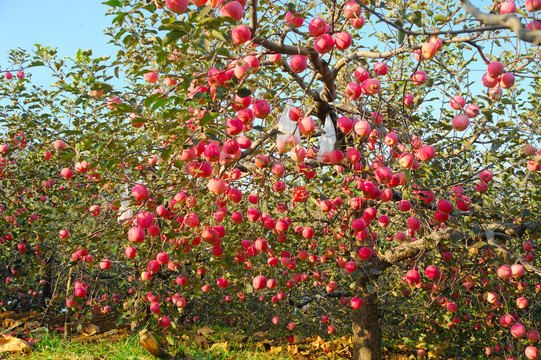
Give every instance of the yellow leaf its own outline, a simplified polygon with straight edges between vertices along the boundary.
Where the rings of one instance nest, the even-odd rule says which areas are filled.
[[[282,352],[283,350],[282,346],[277,346],[279,347],[271,347],[270,351],[269,352],[273,354],[278,354]]]
[[[293,355],[298,354],[298,347],[295,345],[288,345],[288,352]]]
[[[211,351],[217,350],[217,349],[222,351],[224,352],[228,351],[228,342],[222,342],[220,343],[216,343],[212,345],[209,349]]]

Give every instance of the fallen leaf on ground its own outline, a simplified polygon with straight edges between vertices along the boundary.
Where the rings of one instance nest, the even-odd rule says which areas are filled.
[[[0,334],[0,353],[5,352],[27,352],[31,351],[31,345],[26,341],[15,337],[7,336]]]
[[[264,331],[259,331],[261,332],[257,332],[252,335],[255,337],[265,337],[269,334],[268,333]]]
[[[219,343],[215,343],[208,349],[211,351],[217,350],[217,349],[222,351],[224,352],[228,351],[229,342],[221,342]]]
[[[196,334],[194,338],[194,340],[198,347],[207,350],[212,342],[211,340],[201,335],[197,334]]]
[[[82,330],[81,331],[82,334],[86,336],[90,336],[96,334],[100,332],[100,328],[97,326],[93,324],[88,324],[84,325]]]
[[[248,337],[249,336],[243,335],[237,335],[232,339],[235,341],[241,342],[245,341]]]
[[[204,327],[197,330],[197,333],[201,335],[205,335],[215,333],[216,331],[208,327]]]

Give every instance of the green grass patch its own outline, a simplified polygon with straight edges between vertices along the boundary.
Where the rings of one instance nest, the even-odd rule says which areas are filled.
[[[206,344],[197,343],[196,339],[197,329],[186,331],[185,334],[169,335],[167,341],[175,344],[163,346],[174,356],[178,351],[185,356],[188,355],[196,359],[221,360],[245,359],[262,360],[272,360],[290,359],[286,352],[280,353],[267,351],[272,346],[279,346],[271,337],[261,336],[238,337],[239,333],[238,329],[211,326],[214,332],[201,335],[207,340]],[[27,354],[0,354],[0,359],[49,360],[122,360],[135,359],[139,360],[154,359],[140,344],[137,334],[117,338],[113,336],[107,337],[100,336],[99,340],[93,341],[91,336],[83,341],[67,341],[59,335],[47,334],[33,345],[33,351]]]

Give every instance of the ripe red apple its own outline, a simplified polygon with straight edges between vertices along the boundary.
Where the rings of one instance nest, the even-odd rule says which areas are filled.
[[[256,276],[253,280],[253,288],[256,290],[260,290],[265,288],[267,284],[267,280],[264,276],[260,275],[258,276]]]
[[[524,146],[523,151],[524,155],[529,156],[534,155],[537,151],[536,147],[528,144]]]
[[[156,255],[156,259],[157,263],[161,265],[165,265],[169,263],[169,255],[165,252],[161,252]]]
[[[349,32],[345,31],[344,32],[340,32],[336,34],[335,35],[335,44],[338,50],[343,51],[344,51],[349,48],[352,44],[352,37]]]
[[[66,240],[69,236],[69,232],[67,230],[63,229],[59,231],[59,237],[64,240],[65,238]]]
[[[418,150],[415,154],[415,155],[419,160],[424,161],[428,161],[434,158],[436,154],[435,155],[435,150],[432,146],[428,145],[422,145]]]
[[[137,201],[141,201],[147,199],[149,193],[147,189],[144,185],[138,184],[132,188],[132,194],[135,198]]]
[[[413,83],[413,84],[418,86],[423,84],[426,82],[427,76],[426,72],[423,70],[418,70],[412,75],[411,79]]]
[[[371,126],[369,122],[364,120],[363,120],[356,123],[355,123],[354,127],[355,133],[359,136],[364,137],[368,137],[371,132]]]
[[[514,278],[518,278],[522,277],[525,271],[523,265],[519,264],[513,264],[511,267],[511,271],[512,275]]]
[[[68,180],[72,178],[73,174],[73,172],[68,168],[63,168],[61,171],[61,176],[66,179]]]
[[[365,260],[365,261],[370,259],[371,257],[371,251],[368,247],[364,247],[360,249],[359,250],[359,258],[360,256],[361,260]]]
[[[327,31],[327,27],[328,27],[327,23],[322,19],[318,17],[316,17],[310,21],[308,29],[311,35],[314,37],[321,35]]]
[[[351,82],[346,86],[345,93],[345,97],[346,97],[351,100],[355,100],[359,98],[361,94],[361,86],[356,82]]]
[[[99,264],[100,268],[105,270],[110,268],[111,266],[111,261],[108,259],[102,259]]]
[[[334,45],[334,41],[331,35],[329,34],[323,34],[319,36],[314,40],[314,50],[320,54],[325,54],[329,52],[333,49]]]
[[[451,108],[452,108],[455,110],[461,110],[465,108],[465,101],[463,97],[458,95],[451,97],[450,104]]]
[[[537,330],[532,329],[528,331],[527,336],[527,337],[529,341],[534,343],[539,341],[540,338],[539,333]]]
[[[301,17],[295,16],[296,14],[300,14],[299,12],[295,12],[295,15],[288,11],[285,16],[285,19],[287,24],[296,28],[302,27],[304,19]]]
[[[305,56],[301,55],[293,55],[290,60],[290,66],[291,70],[295,73],[300,73],[304,71],[307,67],[307,60]]]
[[[361,66],[362,67],[357,67],[354,73],[354,76],[357,81],[357,82],[362,83],[370,78],[370,72],[363,67]]]
[[[527,359],[529,359],[533,360],[538,359],[539,353],[537,348],[533,346],[529,345],[525,348],[524,353]]]
[[[220,10],[220,16],[224,17],[228,17],[236,21],[240,21],[242,19],[244,10],[243,6],[240,2],[236,1],[232,1],[225,4]]]
[[[350,304],[353,309],[358,309],[362,306],[363,302],[362,298],[354,297],[350,299]]]
[[[345,4],[344,9],[344,13],[345,17],[349,19],[353,19],[361,15],[362,8],[361,7],[356,1],[352,0],[350,0]]]
[[[127,258],[135,258],[135,257],[137,253],[136,249],[130,246],[129,246],[125,248],[125,254]]]
[[[513,86],[515,82],[515,76],[512,74],[514,73],[505,73],[501,75],[499,85],[502,88],[507,89],[513,87]]]
[[[252,108],[255,117],[261,119],[265,119],[270,113],[270,107],[269,103],[265,100],[264,99],[260,99],[255,102]]]
[[[166,8],[175,13],[180,14],[185,12],[188,7],[190,1],[186,0],[166,0],[165,3]]]
[[[434,265],[430,265],[426,267],[425,271],[425,275],[430,279],[435,279],[439,277],[440,273],[439,269],[435,266]]]
[[[518,297],[516,300],[516,304],[519,309],[525,309],[528,305],[528,300],[524,297]]]
[[[232,39],[234,43],[239,44],[243,44],[247,41],[251,39],[251,28],[246,25],[239,25],[232,30]]]
[[[526,10],[530,12],[533,12],[541,10],[541,1],[539,0],[526,0],[525,3]]]
[[[275,63],[275,64],[279,62],[282,58],[282,55],[280,53],[277,53],[273,54],[269,54],[267,55],[270,62]]]
[[[343,132],[347,134],[351,132],[353,129],[353,122],[349,117],[343,116],[337,120],[337,127]]]
[[[144,241],[145,237],[145,232],[143,228],[136,226],[138,227],[132,227],[128,232],[128,238],[130,242],[135,243],[140,243]]]
[[[518,339],[521,339],[525,337],[526,335],[526,329],[524,325],[522,323],[518,322],[511,326],[511,327],[510,331],[512,336]]]
[[[417,270],[413,269],[410,269],[406,274],[406,282],[411,285],[417,285],[420,281],[420,276]]]
[[[514,1],[510,0],[511,1],[505,1],[501,3],[500,4],[499,6],[500,14],[511,14],[516,13],[517,9],[517,7]]]
[[[353,28],[357,29],[361,29],[364,25],[365,24],[365,20],[363,16],[359,14],[357,18],[352,18],[351,17],[350,22]]]
[[[421,49],[422,56],[426,59],[430,59],[434,57],[438,49],[437,48],[435,44],[431,42],[425,42],[427,43],[423,43]]]
[[[468,116],[464,115],[460,115],[455,117],[454,117],[452,121],[453,128],[458,131],[463,131],[467,129],[469,125],[470,122]]]

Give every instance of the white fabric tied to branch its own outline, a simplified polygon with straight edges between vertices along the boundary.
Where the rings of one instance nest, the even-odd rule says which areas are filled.
[[[322,161],[324,154],[328,154],[334,150],[334,146],[336,142],[336,135],[333,123],[328,114],[325,119],[324,130],[324,134],[321,135],[320,142],[320,147],[318,155],[318,160]]]
[[[279,133],[277,136],[277,142],[281,140],[285,142],[289,139],[292,134],[297,138],[300,138],[300,135],[297,124],[293,121],[290,120],[289,115],[289,111],[295,106],[289,101],[285,108],[280,117],[278,125],[278,129]]]
[[[121,201],[121,205],[118,211],[118,222],[131,219],[133,216],[133,212],[134,212],[133,208],[129,207],[130,202],[131,202],[129,198],[130,194],[130,192],[128,189],[128,185],[124,185],[123,198],[126,200]]]

